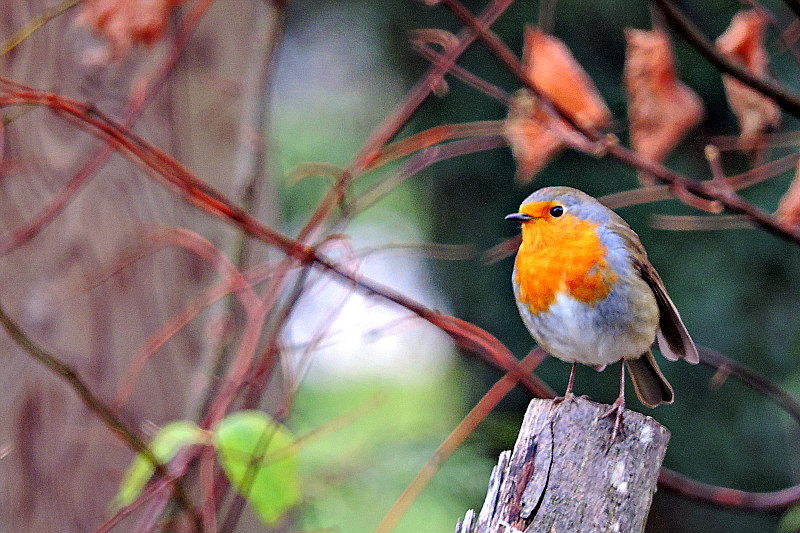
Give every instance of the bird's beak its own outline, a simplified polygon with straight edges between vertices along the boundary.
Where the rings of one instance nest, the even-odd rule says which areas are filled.
[[[516,221],[521,223],[529,221],[535,218],[527,214],[517,212],[519,213],[512,213],[506,216],[504,220],[509,220]]]

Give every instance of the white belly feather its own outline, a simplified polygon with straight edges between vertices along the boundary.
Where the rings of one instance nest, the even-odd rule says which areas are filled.
[[[519,310],[525,324],[537,342],[551,354],[567,362],[577,362],[595,367],[600,370],[607,365],[623,358],[635,358],[648,350],[654,341],[658,322],[658,308],[652,292],[641,278],[635,277],[632,286],[621,282],[616,285],[607,299],[594,305],[585,303],[561,292],[546,311],[533,315],[528,308],[517,299]]]

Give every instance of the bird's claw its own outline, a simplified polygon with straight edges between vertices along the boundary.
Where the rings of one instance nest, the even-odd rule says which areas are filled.
[[[567,391],[563,397],[557,397],[553,399],[553,403],[554,405],[559,404],[563,402],[571,403],[575,400],[575,396],[571,391]]]
[[[601,419],[609,417],[613,414],[615,414],[615,420],[613,426],[611,439],[612,441],[616,440],[617,435],[624,435],[624,430],[623,413],[625,409],[624,399],[618,398],[610,408],[610,409],[600,416]]]

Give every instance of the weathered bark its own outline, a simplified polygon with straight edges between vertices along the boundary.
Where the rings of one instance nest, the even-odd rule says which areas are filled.
[[[76,195],[63,212],[29,243],[0,259],[0,301],[30,337],[72,366],[97,395],[111,403],[132,359],[159,327],[189,304],[217,277],[210,265],[181,249],[164,249],[124,268],[110,280],[95,286],[106,270],[114,266],[153,224],[188,228],[225,247],[238,233],[188,205],[182,198],[143,176],[139,168],[115,154]],[[77,395],[29,357],[3,332],[0,336],[0,392],[0,449],[6,450],[0,464],[0,531],[90,531],[106,518],[121,476],[134,456],[82,403]],[[254,124],[245,139],[239,127],[265,97],[250,86],[257,78],[246,73],[264,66],[252,64],[259,47],[263,48],[273,16],[269,3],[218,0],[205,15],[177,66],[134,126],[135,132],[176,158],[229,197],[242,201],[239,187],[232,179],[243,159],[241,144],[257,145],[261,129]],[[167,58],[171,35],[151,48],[137,47],[127,57],[108,65],[88,65],[83,59],[99,42],[75,22],[79,7],[45,24],[9,54],[0,57],[0,72],[17,81],[85,101],[119,120],[133,89]],[[88,162],[103,143],[43,109],[10,110],[3,117],[15,117],[4,131],[3,169],[0,173],[0,241],[30,222],[63,188],[67,180]],[[216,354],[200,316],[176,335],[149,360],[120,416],[136,430],[195,414],[207,377],[201,373]],[[7,0],[0,11],[0,42],[58,3],[48,0]],[[264,204],[251,206],[263,222],[274,223],[278,211],[268,205],[269,194],[261,194]]]
[[[550,533],[611,532],[630,533],[643,531],[669,437],[669,431],[649,417],[630,411],[624,413],[625,432],[612,441],[611,436],[613,417],[601,418],[609,407],[583,399],[555,404],[548,400],[532,400],[527,411],[513,452],[502,452],[490,478],[486,499],[479,515],[470,509],[456,528],[456,533],[511,533],[516,531]]]

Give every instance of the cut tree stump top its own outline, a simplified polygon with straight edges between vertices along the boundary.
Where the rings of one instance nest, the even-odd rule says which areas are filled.
[[[555,404],[550,400],[533,400],[529,405],[513,452],[503,452],[491,475],[485,501],[479,515],[470,509],[457,526],[456,533],[580,533],[584,532],[641,533],[644,528],[670,432],[651,418],[629,410],[624,411],[624,432],[611,442],[613,417],[600,418],[610,407],[580,398],[571,401]]]

